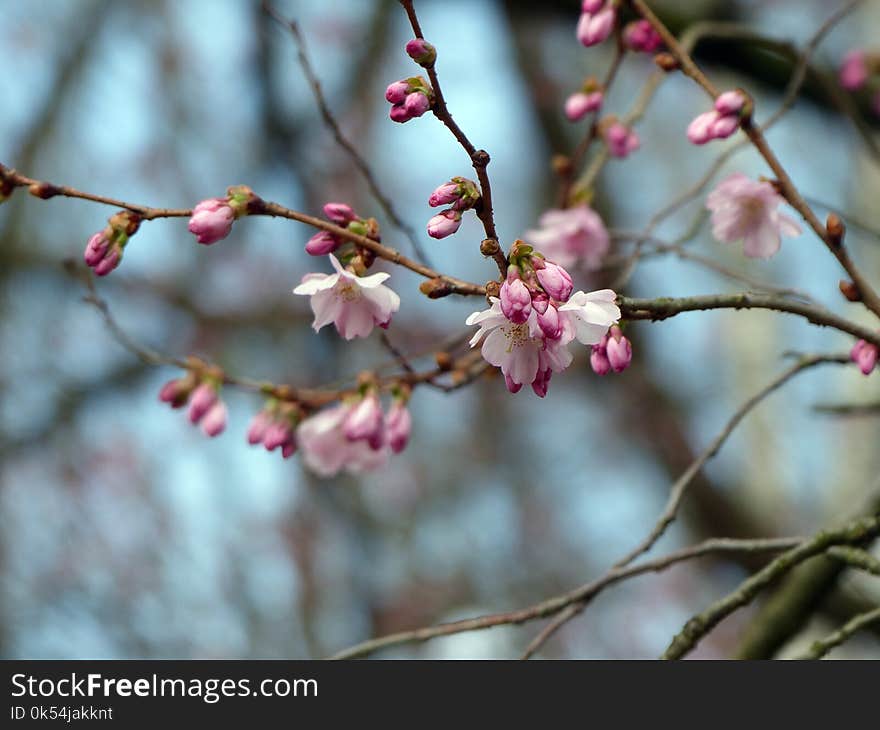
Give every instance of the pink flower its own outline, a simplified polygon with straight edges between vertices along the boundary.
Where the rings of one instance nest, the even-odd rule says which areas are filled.
[[[741,173],[734,173],[721,182],[707,197],[706,207],[713,212],[711,217],[713,234],[719,241],[730,243],[742,240],[744,255],[757,258],[769,258],[779,250],[782,236],[797,236],[802,230],[792,218],[778,212],[777,208],[783,200],[770,183],[753,181]]]
[[[296,437],[306,466],[321,476],[330,477],[342,471],[357,474],[378,469],[386,463],[389,451],[387,445],[375,450],[365,441],[361,440],[351,441],[346,437],[343,426],[352,407],[351,404],[340,404],[333,407],[325,409],[305,419],[300,423],[296,433]]]
[[[609,154],[618,158],[624,158],[639,148],[640,144],[639,138],[635,131],[618,121],[615,121],[605,128],[603,135]]]
[[[212,198],[200,202],[194,207],[188,226],[189,231],[196,235],[198,243],[206,245],[212,244],[226,237],[231,230],[235,218],[235,214],[227,199],[223,198]]]
[[[581,44],[587,47],[595,45],[607,39],[613,30],[616,19],[616,11],[612,5],[607,4],[592,12],[582,12],[576,28],[576,35]],[[592,3],[587,7],[596,7],[597,3]]]
[[[378,449],[384,444],[384,416],[378,396],[374,393],[369,393],[350,409],[343,423],[343,430],[347,439],[351,441],[363,440],[367,442],[371,448]]]
[[[453,234],[458,230],[461,224],[462,216],[461,211],[450,208],[440,212],[429,220],[427,226],[427,231],[430,236],[436,239],[441,239]]]
[[[361,277],[345,269],[334,255],[330,253],[329,257],[336,273],[328,274],[310,273],[303,277],[302,283],[293,290],[293,294],[310,296],[312,309],[315,317],[312,327],[316,331],[333,322],[339,334],[347,340],[369,335],[375,325],[387,327],[394,312],[398,311],[400,303],[399,295],[382,283],[390,277],[388,273],[383,272]]]
[[[405,404],[399,399],[395,399],[387,414],[385,421],[386,435],[386,440],[391,449],[395,453],[400,453],[406,446],[410,438],[412,427],[412,421],[410,413]]]
[[[510,267],[508,275],[500,290],[500,303],[502,311],[507,319],[516,324],[521,324],[527,321],[532,310],[532,299],[531,294],[521,279],[515,267]]]
[[[565,114],[569,121],[575,122],[580,120],[590,112],[598,110],[602,105],[604,98],[602,91],[594,91],[589,93],[581,92],[577,92],[569,96],[565,103]]]
[[[852,50],[845,56],[839,72],[839,77],[841,85],[848,90],[855,91],[864,85],[868,79],[869,75],[869,71],[865,52],[861,50]]]
[[[603,256],[608,252],[610,245],[610,237],[600,216],[586,205],[582,204],[568,209],[553,209],[546,212],[539,219],[539,228],[527,231],[522,238],[561,266],[569,267],[582,262],[590,269],[597,269],[601,264]]]
[[[209,437],[215,437],[224,431],[227,423],[227,408],[225,404],[222,400],[217,400],[207,412],[201,420],[200,425],[204,433]]]
[[[188,417],[191,423],[196,424],[201,421],[218,400],[218,394],[216,388],[212,385],[208,383],[201,383],[193,392],[189,402],[189,408]]]
[[[560,302],[566,302],[573,291],[573,283],[570,274],[561,266],[550,261],[544,261],[541,268],[536,267],[536,276],[541,286],[548,295],[553,299]]]
[[[879,351],[877,346],[860,339],[852,349],[850,355],[853,362],[857,363],[862,373],[867,376],[871,373],[877,364]]]
[[[582,0],[582,13],[586,13],[593,14],[599,11],[605,4],[608,0]]]
[[[623,30],[623,40],[625,45],[630,49],[637,52],[653,53],[661,47],[663,43],[662,38],[647,20],[641,19],[628,23]]]
[[[620,311],[615,302],[617,295],[610,288],[587,293],[580,291],[574,293],[567,302],[558,307],[560,313],[566,313],[574,328],[574,337],[583,344],[590,345],[598,343],[610,328],[620,317]]]

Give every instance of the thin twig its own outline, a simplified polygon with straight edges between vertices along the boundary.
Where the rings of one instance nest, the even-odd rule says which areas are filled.
[[[862,613],[854,617],[839,629],[826,637],[813,643],[808,651],[797,659],[808,660],[820,659],[834,648],[842,644],[862,629],[876,622],[880,622],[880,606],[870,611]]]

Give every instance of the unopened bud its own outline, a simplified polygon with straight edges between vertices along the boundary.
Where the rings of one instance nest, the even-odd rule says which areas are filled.
[[[421,292],[431,299],[437,299],[445,297],[452,293],[452,288],[450,284],[443,279],[438,277],[438,278],[429,279],[422,282],[419,287]]]
[[[842,278],[839,283],[839,288],[844,297],[851,302],[858,302],[862,300],[861,293],[853,282]]]
[[[572,161],[567,155],[557,154],[552,157],[551,166],[554,173],[558,175],[567,175],[571,173],[572,169]]]
[[[662,52],[654,55],[654,63],[662,70],[666,72],[671,72],[676,70],[680,67],[679,63],[671,53],[667,52]]]
[[[448,352],[442,351],[437,351],[434,356],[438,368],[442,371],[446,372],[452,369],[454,363],[454,359]]]
[[[493,280],[486,283],[485,288],[487,297],[497,297],[500,295],[500,291],[501,283],[496,280]]]
[[[59,194],[59,191],[57,187],[47,182],[36,182],[31,184],[28,189],[30,194],[41,199],[49,199]]]
[[[480,246],[480,250],[483,255],[488,257],[496,255],[501,250],[497,240],[491,238],[487,238],[482,241]]]
[[[839,216],[830,212],[826,220],[826,230],[831,244],[837,246],[841,246],[846,230],[845,225]]]

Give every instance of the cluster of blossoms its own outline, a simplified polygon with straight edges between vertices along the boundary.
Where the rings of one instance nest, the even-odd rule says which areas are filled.
[[[373,218],[366,219],[358,217],[352,207],[344,203],[331,203],[323,205],[323,212],[329,221],[354,233],[377,241],[381,240],[378,222]],[[347,243],[341,237],[328,231],[319,231],[308,240],[305,247],[306,252],[314,256],[328,255]]]
[[[651,53],[658,51],[663,44],[662,38],[649,21],[642,19],[629,22],[624,28],[622,34],[623,43],[629,49],[636,52]]]
[[[729,137],[739,129],[742,115],[747,112],[747,100],[744,94],[738,90],[732,90],[720,94],[715,101],[713,109],[697,116],[690,124],[687,129],[687,136],[690,142],[697,145],[705,144],[710,141]]]
[[[172,408],[181,408],[189,404],[188,417],[193,425],[199,424],[203,432],[210,437],[215,437],[224,431],[227,421],[227,407],[218,395],[222,384],[222,375],[214,373],[199,375],[189,370],[185,376],[168,382],[160,389],[159,400],[170,404]]]
[[[195,235],[198,243],[205,245],[210,245],[228,236],[235,220],[251,212],[259,203],[259,199],[248,186],[241,185],[229,187],[225,198],[213,198],[201,201],[194,207],[188,226],[189,231]]]
[[[730,243],[742,241],[744,255],[755,258],[769,258],[777,252],[781,245],[781,236],[795,236],[801,234],[801,228],[793,219],[777,210],[783,199],[771,182],[763,181],[754,181],[741,173],[733,173],[721,182],[707,197],[706,206],[711,212],[712,231],[715,238],[722,242]]]
[[[600,267],[603,256],[608,252],[610,245],[610,236],[600,216],[584,203],[565,209],[551,209],[542,214],[539,220],[539,228],[527,231],[524,235],[525,241],[540,250],[549,258],[566,267],[582,263],[589,269],[594,270]]]
[[[640,147],[640,139],[634,130],[613,116],[609,116],[602,120],[599,124],[599,129],[609,154],[617,158],[625,158]]]
[[[428,204],[432,207],[438,207],[444,205],[451,206],[434,216],[428,221],[427,231],[430,236],[436,239],[441,239],[453,234],[458,230],[461,224],[463,211],[474,208],[480,200],[480,192],[475,182],[462,177],[457,176],[437,188],[429,197]]]
[[[611,35],[616,22],[616,10],[614,0],[582,0],[581,12],[576,29],[576,37],[582,45],[589,47],[601,43]]]
[[[472,348],[482,342],[481,352],[486,361],[502,370],[509,391],[515,393],[528,383],[540,398],[546,395],[552,374],[566,369],[574,358],[567,346],[575,339],[586,345],[597,345],[620,317],[620,311],[615,303],[616,294],[608,289],[587,293],[581,291],[573,292],[572,276],[561,266],[545,258],[524,242],[518,240],[512,248],[507,276],[497,296],[489,296],[490,308],[469,315],[466,324],[480,326],[470,341]]]
[[[387,87],[385,94],[386,100],[392,104],[389,115],[393,121],[402,123],[421,116],[431,108],[433,101],[433,91],[426,79],[420,76],[416,76],[394,82]]]
[[[862,373],[867,376],[873,371],[880,357],[880,349],[875,345],[860,339],[852,349],[850,354],[851,360],[858,365]]]
[[[872,106],[875,113],[880,115],[880,88],[878,84],[880,80],[880,55],[856,49],[847,53],[840,68],[839,77],[841,85],[849,91],[857,91],[865,87],[873,88],[873,97]]]
[[[589,77],[585,81],[580,90],[572,94],[566,99],[564,107],[565,114],[569,121],[576,122],[582,119],[589,113],[600,109],[604,100],[604,92],[602,87],[595,77]]]
[[[130,211],[123,210],[110,217],[106,228],[92,235],[87,244],[84,254],[84,261],[94,272],[98,276],[105,276],[115,269],[121,262],[124,249],[130,238],[138,230],[141,220],[140,216]]]
[[[376,469],[384,465],[390,453],[400,453],[408,443],[412,426],[411,417],[406,405],[409,393],[404,388],[393,393],[393,401],[387,413],[383,413],[381,403],[375,388],[367,387],[360,395],[323,410],[303,420],[296,430],[296,441],[307,466],[321,476],[331,476],[343,471],[355,474]]]

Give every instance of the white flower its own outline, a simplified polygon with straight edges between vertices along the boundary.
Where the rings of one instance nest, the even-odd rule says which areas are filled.
[[[544,341],[537,319],[536,313],[532,311],[527,321],[517,325],[506,318],[501,308],[500,301],[497,297],[490,297],[491,308],[470,315],[466,321],[466,325],[479,325],[480,329],[474,335],[470,341],[471,348],[483,341],[481,352],[485,360],[491,364],[500,367],[503,373],[510,378],[513,383],[520,385],[532,383],[538,371],[540,354],[544,347]]]
[[[574,337],[583,344],[590,345],[598,343],[606,333],[611,325],[620,319],[621,313],[615,302],[616,294],[610,288],[587,293],[580,291],[573,293],[567,302],[558,307],[560,313],[566,313],[574,329]]]
[[[293,290],[293,294],[310,296],[312,309],[315,317],[312,327],[316,332],[333,321],[339,334],[347,340],[369,335],[375,325],[387,327],[393,313],[399,309],[400,299],[395,292],[383,284],[389,277],[388,273],[382,272],[362,277],[344,269],[336,257],[330,253],[329,257],[336,273],[332,274],[309,273],[304,276],[301,284]]]

